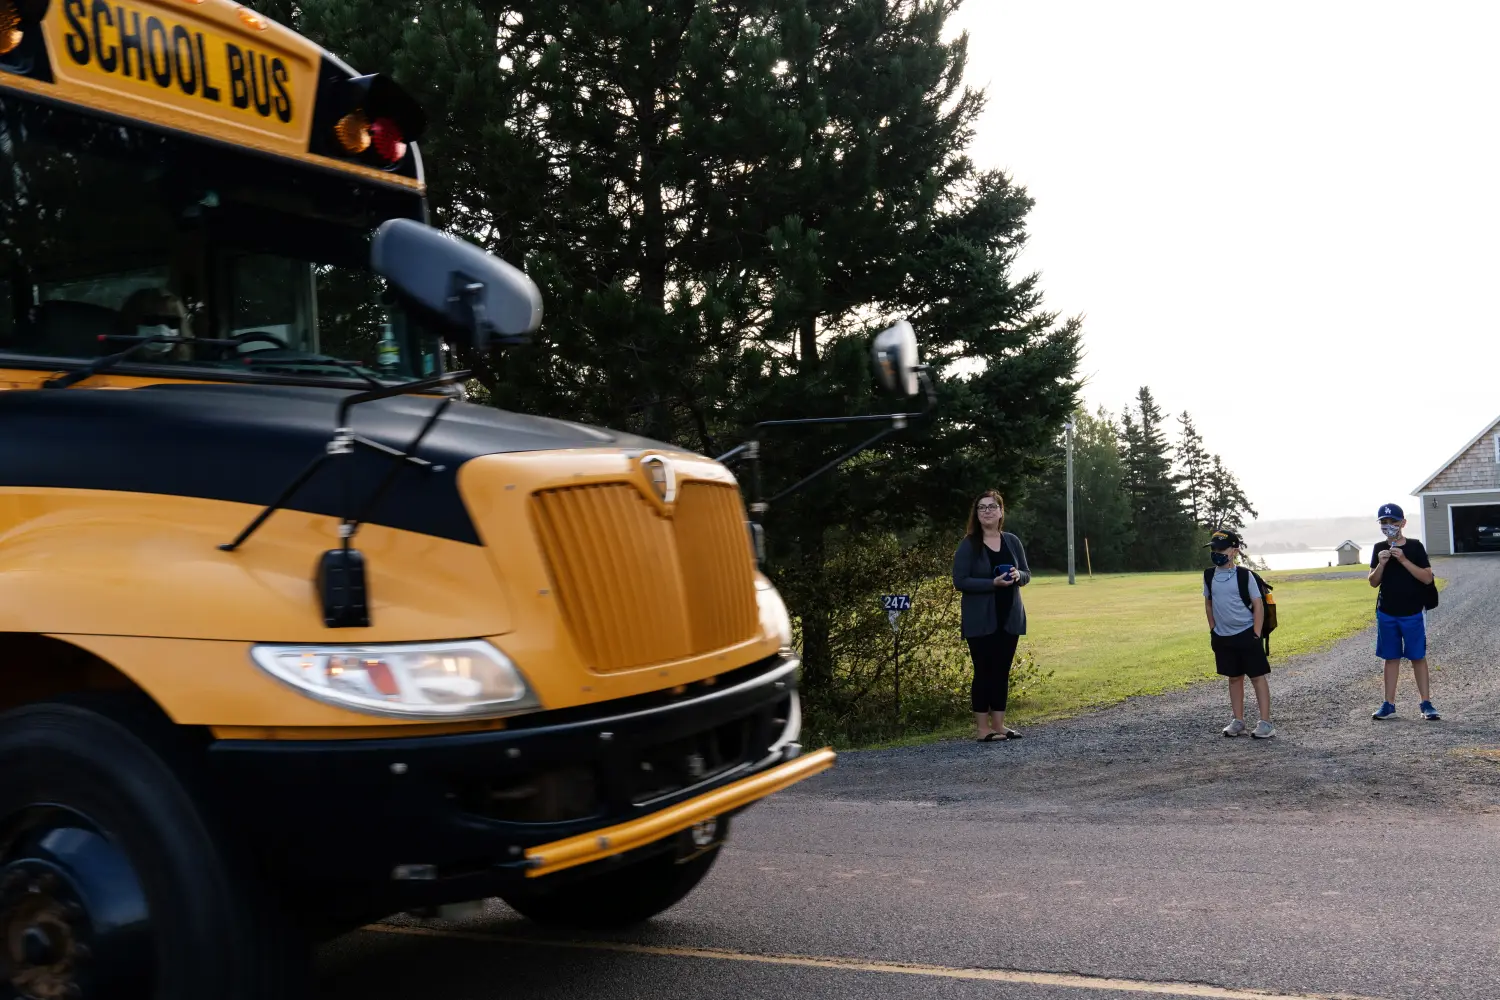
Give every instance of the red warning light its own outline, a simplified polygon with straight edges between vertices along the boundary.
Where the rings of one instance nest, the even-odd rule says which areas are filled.
[[[379,118],[369,128],[372,144],[378,155],[388,163],[394,164],[403,159],[407,151],[407,144],[399,127],[389,118]]]

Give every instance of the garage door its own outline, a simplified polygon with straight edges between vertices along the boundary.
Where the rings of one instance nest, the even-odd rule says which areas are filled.
[[[1500,504],[1460,506],[1451,507],[1454,553],[1491,552],[1500,552]]]

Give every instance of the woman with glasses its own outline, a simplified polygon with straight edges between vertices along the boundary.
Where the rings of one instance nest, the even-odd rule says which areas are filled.
[[[1032,579],[1023,547],[1017,535],[1003,530],[1004,506],[1000,493],[990,490],[980,495],[972,505],[966,533],[954,554],[953,584],[961,593],[961,631],[969,646],[974,668],[971,698],[980,743],[1022,738],[1020,733],[1004,725],[1010,672],[1020,636],[1026,633],[1026,615],[1019,589]]]

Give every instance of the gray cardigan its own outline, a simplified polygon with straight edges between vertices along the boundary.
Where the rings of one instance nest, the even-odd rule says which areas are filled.
[[[961,593],[961,631],[964,638],[988,635],[998,630],[994,593],[996,589],[991,572],[990,556],[983,545],[975,546],[966,535],[955,552],[953,567],[953,584]],[[1032,577],[1022,544],[1014,533],[1002,532],[1015,557],[1017,580],[1012,586],[1017,588],[1008,618],[1004,625],[1005,631],[1018,636],[1026,634],[1026,614],[1019,588],[1029,583]]]

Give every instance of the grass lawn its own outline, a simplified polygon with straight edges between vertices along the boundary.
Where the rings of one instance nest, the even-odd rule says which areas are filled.
[[[1054,671],[1049,681],[1007,712],[1007,723],[1024,724],[1064,717],[1140,695],[1157,694],[1216,677],[1203,601],[1201,571],[1193,572],[1079,576],[1072,587],[1063,575],[1036,576],[1024,592],[1030,634],[1023,639],[1022,649],[1029,648],[1041,669]],[[1293,655],[1319,650],[1374,624],[1375,591],[1367,583],[1363,566],[1263,573],[1277,600],[1278,626],[1271,636],[1272,674]],[[966,725],[882,745],[912,744],[969,733]],[[1342,570],[1355,573],[1340,579],[1306,579]]]
[[[1215,676],[1202,597],[1200,573],[1154,573],[1083,577],[1071,588],[1064,577],[1035,578],[1025,594],[1031,633],[1025,640],[1042,668],[1056,671],[1050,682],[1016,712],[1017,721],[1056,717],[1141,694],[1156,694]],[[1273,669],[1288,656],[1321,648],[1374,624],[1374,592],[1365,579],[1302,580],[1299,573],[1263,573],[1277,598],[1278,627],[1271,635]]]

